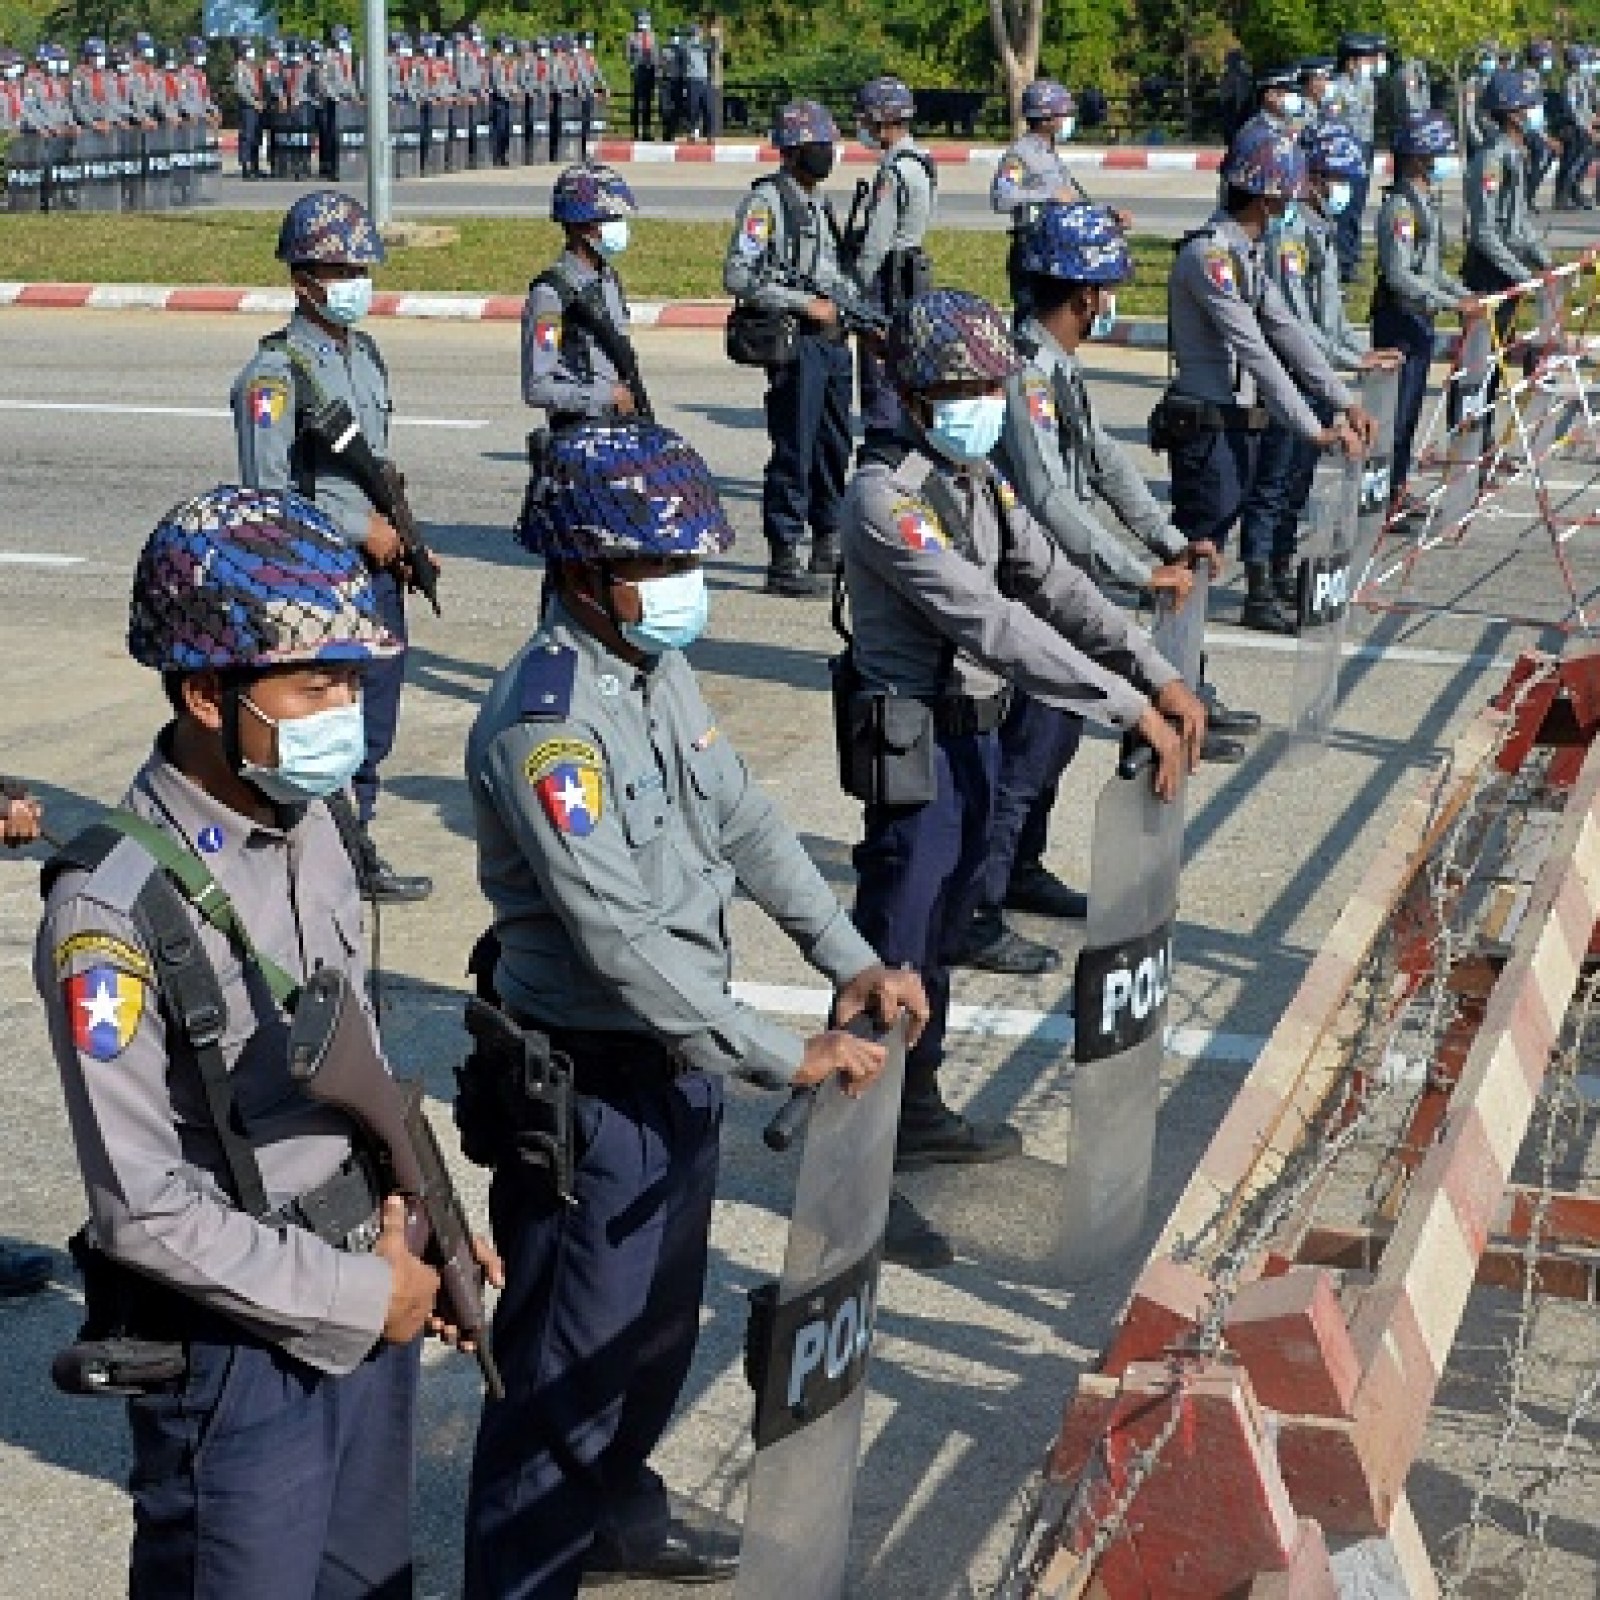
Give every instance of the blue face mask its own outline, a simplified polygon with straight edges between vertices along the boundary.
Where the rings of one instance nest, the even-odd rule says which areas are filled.
[[[241,703],[277,733],[278,765],[267,769],[246,761],[241,762],[240,774],[266,797],[283,805],[302,805],[311,800],[325,797],[346,786],[364,761],[366,744],[363,714],[360,701],[301,718],[276,720],[266,715],[246,695]]]
[[[1456,155],[1435,156],[1431,164],[1430,173],[1431,181],[1437,184],[1459,176],[1461,169],[1460,157]]]
[[[1091,322],[1088,337],[1092,340],[1103,339],[1109,336],[1114,329],[1116,318],[1116,298],[1114,294],[1102,293],[1100,307]]]
[[[1347,210],[1351,202],[1353,193],[1352,185],[1347,182],[1330,182],[1324,202],[1326,213],[1331,216],[1339,216]]]
[[[1542,132],[1545,126],[1545,108],[1541,105],[1537,105],[1528,109],[1525,113],[1525,125],[1527,129],[1536,132]]]
[[[326,295],[325,313],[328,319],[343,326],[351,326],[363,319],[370,311],[373,295],[373,284],[371,278],[363,276],[351,279],[328,280],[325,285]]]
[[[641,652],[656,656],[670,650],[683,650],[695,642],[704,631],[708,619],[709,603],[703,569],[695,567],[684,571],[638,581],[633,585],[640,593],[642,612],[639,622],[622,622],[619,630],[626,641]]]
[[[596,242],[599,253],[608,259],[620,256],[628,247],[630,232],[628,218],[614,218],[605,220],[600,224]]]
[[[1003,396],[985,396],[940,401],[933,404],[931,425],[927,430],[928,439],[946,458],[959,463],[975,463],[986,459],[1000,438],[1005,418],[1005,401]]]

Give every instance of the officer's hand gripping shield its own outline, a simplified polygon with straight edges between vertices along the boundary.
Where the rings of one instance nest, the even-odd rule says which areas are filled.
[[[1065,1281],[1085,1281],[1117,1265],[1133,1248],[1145,1224],[1160,1093],[1184,825],[1184,789],[1168,804],[1155,795],[1150,747],[1129,742],[1096,805],[1086,941],[1077,958],[1074,980],[1074,1062],[1071,1121],[1055,1260]],[[1197,682],[1209,587],[1209,568],[1201,564],[1190,597],[1180,609],[1161,602],[1153,634],[1158,650],[1191,683]]]
[[[843,1594],[876,1305],[881,1246],[887,1215],[905,1065],[906,1023],[903,1017],[886,1037],[887,1059],[883,1074],[861,1097],[850,1098],[833,1079],[789,1104],[810,1109],[782,1278],[765,1304],[753,1297],[749,1368],[756,1397],[754,1458],[735,1600],[838,1600]],[[768,1132],[777,1144],[793,1114],[788,1106]]]

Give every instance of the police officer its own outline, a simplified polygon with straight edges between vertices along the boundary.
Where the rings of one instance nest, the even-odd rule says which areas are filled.
[[[1353,455],[1362,452],[1374,425],[1285,302],[1263,266],[1263,244],[1270,218],[1281,217],[1306,189],[1306,159],[1295,138],[1258,119],[1240,132],[1222,164],[1225,202],[1204,226],[1181,241],[1169,285],[1169,322],[1175,377],[1151,424],[1170,446],[1173,523],[1192,541],[1208,541],[1221,549],[1247,501],[1267,423],[1274,419],[1322,449],[1336,445]],[[1256,523],[1243,550],[1249,602],[1269,602],[1273,598],[1270,529]],[[1334,413],[1325,426],[1301,391]]]
[[[1336,64],[1333,58],[1324,56],[1302,58],[1297,70],[1297,83],[1304,102],[1304,113],[1308,122],[1315,122],[1328,115],[1327,101],[1332,72]]]
[[[1472,76],[1462,85],[1459,106],[1462,141],[1469,159],[1483,145],[1492,141],[1495,135],[1494,125],[1483,105],[1484,92],[1490,80],[1499,67],[1497,46],[1491,41],[1481,44],[1477,51]]]
[[[1336,234],[1343,282],[1351,282],[1359,270],[1363,248],[1362,232],[1375,146],[1376,83],[1387,71],[1387,41],[1381,34],[1347,31],[1338,41],[1337,53],[1339,74],[1333,86],[1341,103],[1340,119],[1348,124],[1360,146],[1368,174],[1354,186],[1350,205],[1338,220]]]
[[[1555,183],[1554,205],[1556,209],[1593,209],[1593,203],[1584,193],[1584,181],[1593,158],[1594,144],[1592,131],[1595,111],[1592,96],[1592,78],[1585,69],[1589,48],[1579,44],[1569,44],[1565,50],[1566,75],[1560,90],[1547,94],[1547,120],[1561,142],[1561,155]]]
[[[338,182],[342,150],[340,124],[342,107],[359,104],[361,97],[353,55],[353,41],[349,28],[342,23],[333,27],[331,47],[322,54],[319,73],[320,98],[318,132],[319,172],[324,179]]]
[[[238,154],[241,177],[248,181],[261,179],[260,157],[266,99],[266,84],[255,41],[247,38],[240,45],[236,54],[233,73],[233,86],[239,110]]]
[[[850,456],[851,359],[847,339],[839,320],[838,303],[857,293],[839,262],[839,231],[830,203],[816,192],[833,170],[838,130],[826,108],[813,101],[794,101],[780,109],[772,139],[780,154],[780,169],[757,180],[739,207],[724,266],[724,285],[741,303],[793,313],[800,320],[792,360],[769,366],[765,408],[772,453],[765,469],[762,506],[763,532],[769,549],[766,592],[788,597],[821,597],[838,559],[838,521]],[[809,572],[798,554],[809,530],[811,541]],[[784,283],[791,273],[805,277],[807,288]]]
[[[1024,240],[1022,262],[1032,311],[1017,329],[1016,345],[1023,364],[1006,382],[1006,422],[991,461],[1023,506],[1071,561],[1098,585],[1110,580],[1142,590],[1163,591],[1181,602],[1191,589],[1193,562],[1215,552],[1189,545],[1151,495],[1135,462],[1095,417],[1076,356],[1083,342],[1106,334],[1115,321],[1115,287],[1132,275],[1132,257],[1114,219],[1102,207],[1046,201]],[[1027,976],[1059,966],[1057,951],[1024,938],[1006,925],[1002,909],[1080,920],[1088,910],[1085,896],[1057,879],[1042,862],[1059,779],[1077,750],[1083,719],[1014,688],[1000,733],[1000,763],[981,897],[956,964]],[[1097,520],[1093,507],[1098,498],[1160,565],[1136,555]]]
[[[494,51],[489,62],[490,117],[494,165],[504,168],[511,164],[511,150],[514,128],[526,129],[522,119],[523,97],[520,79],[521,63],[513,41],[508,35],[497,36]]]
[[[629,186],[613,168],[599,163],[581,163],[564,169],[552,189],[551,218],[565,229],[566,248],[556,262],[531,284],[522,315],[521,370],[524,403],[545,409],[553,432],[585,420],[626,416],[639,409],[635,394],[617,364],[618,349],[608,350],[586,318],[567,315],[571,305],[581,298],[632,356],[628,338],[628,308],[613,263],[627,248],[630,216],[638,209]]]
[[[863,838],[852,856],[858,875],[855,923],[886,961],[920,971],[931,1005],[931,1020],[909,1055],[896,1161],[902,1170],[942,1163],[989,1162],[1018,1153],[1021,1138],[1010,1125],[974,1123],[947,1107],[939,1087],[950,993],[949,957],[965,937],[986,866],[1007,684],[1045,704],[1148,739],[1157,753],[1157,788],[1170,798],[1204,738],[1205,710],[1151,645],[1066,557],[1039,524],[1005,495],[987,460],[1004,427],[1004,385],[1021,366],[1009,331],[995,307],[965,291],[937,289],[902,308],[890,329],[888,363],[902,396],[906,421],[892,448],[873,453],[852,479],[843,524],[843,559],[852,630],[850,661],[861,693],[921,710],[921,727],[897,727],[893,746],[876,738],[884,717],[851,718],[871,747],[858,753],[869,779],[852,790],[865,805]],[[886,1254],[907,1264],[933,1268],[953,1259],[948,1242],[899,1194],[891,1204]]]
[[[712,101],[713,65],[716,43],[707,36],[699,22],[693,22],[680,47],[685,115],[685,124],[690,142],[701,141],[712,143],[716,130]]]
[[[1395,171],[1392,185],[1385,190],[1376,228],[1378,271],[1371,308],[1371,335],[1375,344],[1402,352],[1391,463],[1391,516],[1411,516],[1426,509],[1407,489],[1413,444],[1433,359],[1435,318],[1442,311],[1454,309],[1467,316],[1477,309],[1468,288],[1443,269],[1442,185],[1459,172],[1460,161],[1455,133],[1442,113],[1428,112],[1409,116],[1396,131],[1394,142]]]
[[[224,486],[173,508],[147,540],[135,575],[128,638],[133,659],[159,673],[173,714],[121,805],[58,856],[34,963],[89,1201],[90,1325],[106,1278],[122,1283],[133,1336],[180,1342],[187,1373],[130,1401],[135,1519],[129,1588],[134,1600],[313,1600],[313,1596],[410,1592],[412,1423],[422,1334],[438,1296],[438,1275],[406,1248],[404,1202],[383,1196],[351,1120],[309,1099],[286,1073],[292,990],[320,968],[339,969],[362,992],[361,909],[355,872],[325,801],[362,759],[360,663],[395,651],[359,556],[328,517],[297,497]],[[199,1026],[198,994],[221,1023]]]
[[[1289,64],[1262,69],[1257,75],[1258,117],[1267,120],[1276,131],[1293,132],[1306,120],[1311,110],[1306,94],[1302,90],[1302,72],[1298,65]],[[1324,93],[1326,93],[1326,80],[1324,76]]]
[[[1538,193],[1545,177],[1557,160],[1550,134],[1560,132],[1551,126],[1547,106],[1553,103],[1563,112],[1565,105],[1550,82],[1555,63],[1554,43],[1548,38],[1533,38],[1529,43],[1526,58],[1528,64],[1525,70],[1536,83],[1540,97],[1535,114],[1525,128],[1527,197],[1531,209],[1537,211]]]
[[[650,13],[646,11],[635,14],[635,27],[626,40],[626,59],[629,68],[632,94],[631,107],[631,133],[634,140],[649,140],[652,136],[652,120],[660,58],[659,36],[654,29]]]
[[[303,428],[306,417],[332,398],[346,402],[378,458],[388,456],[390,403],[387,373],[373,339],[355,328],[372,302],[371,268],[385,260],[384,247],[363,206],[341,194],[327,191],[306,194],[289,208],[280,231],[276,258],[287,265],[296,298],[296,310],[285,330],[267,337],[236,379],[231,393],[241,478],[250,487],[297,490],[323,509],[372,570],[372,583],[383,624],[403,646],[407,636],[403,591],[407,578],[406,554],[394,526],[379,512],[344,460]],[[368,893],[385,901],[415,901],[431,893],[431,879],[399,874],[380,857],[368,831],[377,803],[380,766],[394,745],[404,673],[404,650],[368,661],[362,672],[365,755],[353,779]]]
[[[897,77],[879,77],[863,86],[856,99],[859,136],[865,147],[881,153],[874,179],[859,181],[850,220],[865,201],[860,224],[847,230],[846,251],[866,298],[891,315],[899,305],[932,287],[932,265],[923,243],[934,214],[938,176],[932,157],[914,144],[910,127],[914,104],[910,88]],[[899,402],[884,370],[881,354],[868,341],[861,341],[858,352],[861,410],[868,444],[895,431],[899,421]]]
[[[491,1191],[492,1225],[510,1264],[494,1327],[508,1398],[485,1406],[473,1464],[467,1520],[467,1600],[570,1600],[585,1573],[702,1581],[733,1572],[736,1540],[674,1517],[649,1458],[683,1389],[696,1338],[716,1175],[724,1074],[776,1088],[839,1078],[859,1092],[882,1068],[882,1048],[840,1031],[804,1038],[737,1003],[729,992],[728,912],[737,880],[779,923],[836,990],[835,1026],[870,1008],[886,1025],[905,1007],[914,1033],[927,1014],[915,975],[885,970],[717,724],[682,653],[707,620],[703,559],[726,550],[734,538],[706,465],[669,429],[632,421],[581,426],[554,439],[548,473],[531,481],[517,536],[547,563],[550,599],[538,631],[495,682],[469,737],[466,760],[483,889],[492,907],[499,952],[492,983],[506,1012],[569,1057],[575,1076],[580,1157],[569,1207],[541,1174],[513,1159],[497,1164]]]
[[[683,73],[683,34],[680,28],[675,27],[670,30],[659,68],[659,88],[662,137],[666,142],[675,142],[684,125],[686,110],[686,88]]]

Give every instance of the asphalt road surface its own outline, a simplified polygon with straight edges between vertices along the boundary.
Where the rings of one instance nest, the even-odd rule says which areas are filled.
[[[1027,931],[1063,945],[1064,974],[1031,983],[960,974],[947,1083],[953,1100],[1023,1126],[1026,1157],[997,1169],[913,1178],[915,1196],[947,1220],[962,1244],[959,1265],[938,1277],[885,1269],[853,1544],[851,1594],[884,1600],[982,1594],[1002,1562],[1019,1491],[1038,1467],[1078,1368],[1102,1342],[1135,1262],[1077,1290],[1057,1281],[1030,1221],[1061,1187],[1070,1077],[1066,1002],[1077,929],[1021,918]],[[124,641],[130,565],[164,509],[235,472],[225,392],[268,322],[242,318],[7,311],[0,320],[0,768],[30,776],[63,834],[120,794],[165,714],[157,682],[127,660]],[[1346,697],[1330,747],[1314,767],[1293,760],[1281,731],[1291,712],[1294,644],[1238,633],[1233,590],[1214,604],[1210,672],[1229,699],[1259,707],[1271,724],[1241,768],[1204,770],[1188,788],[1188,849],[1151,1235],[1411,786],[1537,632],[1480,618],[1379,624],[1344,662]],[[444,562],[443,618],[416,612],[409,692],[376,833],[397,866],[435,875],[434,899],[382,917],[391,1054],[444,1098],[465,1040],[459,1025],[465,955],[483,924],[460,767],[464,735],[487,683],[535,625],[539,575],[508,535],[523,485],[523,436],[514,327],[399,323],[378,328],[395,382],[398,455]],[[720,720],[846,899],[859,814],[835,787],[824,661],[835,647],[822,605],[774,600],[759,592],[760,378],[725,363],[716,334],[643,333],[639,353],[665,420],[689,434],[718,473],[741,540],[713,569],[712,630],[692,654]],[[65,1257],[50,1291],[0,1308],[7,1371],[0,1402],[0,1591],[46,1600],[103,1600],[120,1592],[128,1530],[122,1421],[115,1405],[58,1398],[48,1384],[49,1357],[76,1330],[77,1291]],[[660,1463],[675,1488],[738,1517],[749,1460],[749,1398],[739,1368],[746,1288],[777,1270],[795,1169],[759,1143],[771,1098],[734,1089],[699,1359]],[[57,1246],[79,1222],[84,1204],[28,969],[37,909],[34,863],[0,860],[0,1231]],[[419,1594],[456,1595],[461,1504],[478,1399],[472,1364],[431,1353],[420,1440]],[[827,1000],[819,980],[753,905],[736,906],[737,975],[755,1005],[814,1027]],[[1417,1510],[1431,1538],[1460,1521],[1486,1434],[1457,1413],[1430,1441]],[[1110,772],[1110,745],[1091,740],[1066,778],[1050,858],[1068,880],[1086,883],[1092,804]],[[1163,379],[1160,355],[1098,352],[1088,378],[1110,425],[1135,438]],[[1592,1591],[1595,1555],[1582,1510],[1555,1529],[1561,1595]],[[1533,566],[1510,565],[1491,577],[1508,608],[1543,616],[1555,597]],[[1515,550],[1524,530],[1513,519],[1480,527],[1483,555]],[[480,1173],[462,1170],[472,1205],[482,1207]]]

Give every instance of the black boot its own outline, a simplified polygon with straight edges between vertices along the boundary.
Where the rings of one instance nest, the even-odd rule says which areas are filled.
[[[1296,612],[1298,607],[1299,595],[1297,562],[1294,556],[1274,557],[1271,563],[1272,590],[1275,598]]]
[[[1010,875],[1004,903],[1006,908],[1060,919],[1081,920],[1087,916],[1088,909],[1087,898],[1082,892],[1071,889],[1039,862],[1015,864]]]
[[[809,559],[809,573],[832,578],[841,560],[839,537],[835,534],[814,536]]]
[[[955,1254],[949,1239],[929,1222],[902,1192],[895,1188],[891,1194],[883,1245],[884,1260],[918,1270],[935,1270],[954,1264]]]
[[[793,547],[784,547],[774,551],[766,574],[765,588],[767,593],[789,598],[822,598],[828,593],[828,583],[817,574],[805,571]]]
[[[1207,708],[1208,734],[1253,734],[1259,732],[1262,719],[1257,712],[1230,707],[1222,701],[1214,685],[1206,678],[1206,659],[1202,654],[1200,680],[1195,692]]]
[[[360,888],[364,897],[384,903],[413,903],[425,900],[431,895],[433,888],[432,878],[422,875],[405,875],[398,872],[381,857],[367,829],[363,827],[360,833]]]
[[[950,967],[966,967],[1012,976],[1040,976],[1057,970],[1061,964],[1060,954],[1052,948],[1028,939],[1007,926],[998,907],[981,907],[975,912],[967,930],[965,942],[949,961]]]
[[[1265,563],[1249,563],[1246,568],[1248,590],[1241,616],[1241,623],[1244,627],[1274,635],[1294,635],[1298,630],[1294,620],[1282,610],[1274,593],[1271,570]]]
[[[1022,1153],[1021,1132],[1006,1122],[974,1122],[946,1107],[935,1091],[933,1096],[906,1097],[897,1139],[894,1166],[897,1171],[921,1170],[937,1165],[987,1164],[1009,1159]]]

